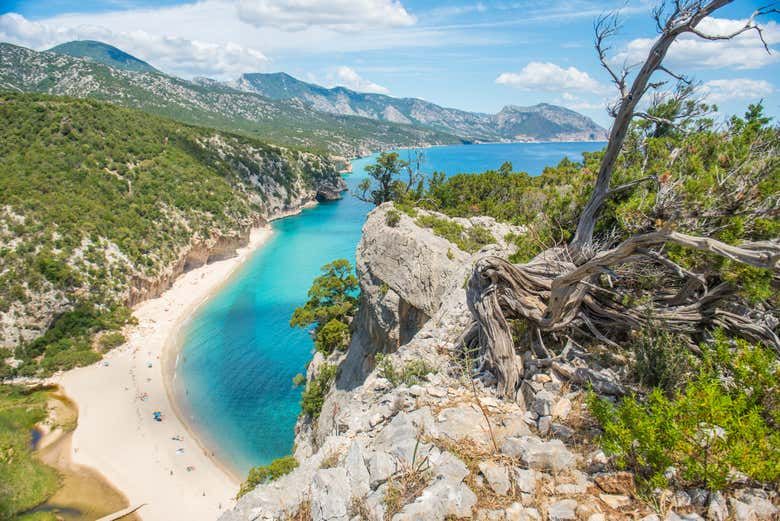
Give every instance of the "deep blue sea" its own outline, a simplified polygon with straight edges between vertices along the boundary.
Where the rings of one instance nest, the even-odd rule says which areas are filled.
[[[183,345],[174,386],[178,401],[207,446],[224,463],[242,477],[253,466],[267,463],[291,451],[301,389],[293,388],[292,378],[304,369],[312,354],[313,343],[305,330],[289,328],[289,320],[295,307],[305,302],[307,290],[321,266],[337,258],[347,258],[354,263],[355,250],[369,206],[345,193],[342,200],[320,204],[298,215],[273,222],[273,236],[236,273],[226,285],[193,315],[182,331]],[[442,171],[448,175],[496,169],[505,161],[511,161],[515,170],[537,175],[547,166],[555,164],[565,156],[579,161],[582,152],[602,149],[604,143],[518,143],[446,146],[425,149],[425,172]],[[353,173],[345,177],[352,190],[365,175],[364,167],[376,160],[374,156],[353,161]]]

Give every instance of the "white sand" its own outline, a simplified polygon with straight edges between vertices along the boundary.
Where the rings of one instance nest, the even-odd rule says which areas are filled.
[[[108,354],[98,364],[66,372],[54,379],[79,406],[78,426],[73,435],[73,462],[95,468],[127,497],[131,505],[146,503],[138,512],[144,521],[205,520],[212,521],[231,505],[240,483],[208,456],[175,412],[167,386],[173,368],[163,361],[174,359],[177,331],[197,307],[209,298],[271,233],[270,227],[252,231],[249,245],[239,250],[236,257],[207,265],[184,274],[160,297],[139,304],[133,312],[140,323],[129,331],[127,343]],[[153,420],[152,411],[162,411],[164,420],[160,423]],[[184,438],[182,442],[171,440],[177,434]],[[144,393],[149,396],[145,401],[138,398]],[[178,448],[185,450],[182,454],[175,453]]]

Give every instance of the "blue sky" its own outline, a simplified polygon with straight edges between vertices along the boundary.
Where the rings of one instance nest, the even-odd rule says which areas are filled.
[[[196,3],[173,0],[79,0],[0,0],[0,39],[40,50],[72,39],[95,39],[109,42],[167,72],[184,77],[205,76],[231,80],[244,72],[284,71],[303,79],[331,86],[339,84],[359,90],[422,98],[447,106],[492,113],[509,104],[557,103],[578,110],[606,125],[609,121],[604,108],[614,94],[592,48],[593,20],[608,9],[621,8],[623,28],[612,44],[612,54],[617,63],[640,61],[655,33],[649,13],[654,3],[647,0],[620,2],[585,0],[496,0],[441,2],[426,0],[204,0]],[[776,15],[762,20],[766,39],[775,52],[767,54],[753,31],[730,42],[711,42],[688,37],[673,49],[667,62],[675,71],[687,73],[702,83],[702,93],[728,113],[741,112],[747,104],[764,98],[769,113],[780,118],[780,19]],[[701,25],[712,33],[738,27],[760,3],[737,0]]]

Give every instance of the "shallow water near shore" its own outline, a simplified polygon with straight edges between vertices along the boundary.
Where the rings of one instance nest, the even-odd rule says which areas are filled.
[[[272,236],[211,299],[197,310],[181,331],[182,347],[176,368],[173,391],[183,413],[208,449],[237,475],[244,476],[252,466],[265,464],[292,451],[301,390],[291,384],[295,374],[305,372],[305,365],[311,357],[313,344],[306,330],[289,328],[289,320],[295,307],[305,303],[307,290],[322,265],[338,258],[346,258],[353,262],[363,223],[371,206],[345,193],[343,199],[304,210],[301,214],[274,222]],[[447,175],[496,169],[505,161],[511,161],[515,170],[537,175],[546,167],[566,157],[579,161],[582,152],[600,150],[604,143],[524,143],[446,146],[425,149],[425,172],[444,171]],[[353,172],[345,178],[352,191],[365,176],[364,168],[375,160],[375,156],[352,161]],[[406,158],[407,151],[400,151],[401,157]]]

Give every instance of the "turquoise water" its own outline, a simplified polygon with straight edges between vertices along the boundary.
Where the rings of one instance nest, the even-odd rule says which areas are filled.
[[[346,193],[343,200],[320,204],[296,216],[273,222],[274,233],[265,245],[255,253],[217,294],[196,312],[183,330],[183,346],[174,386],[179,402],[206,444],[221,461],[243,477],[253,465],[265,464],[290,452],[293,444],[294,427],[299,410],[300,389],[293,388],[291,381],[296,373],[302,372],[312,353],[312,342],[306,331],[289,328],[289,319],[295,307],[305,301],[308,288],[322,265],[336,258],[347,258],[354,263],[355,250],[369,206]],[[450,175],[461,172],[475,172],[498,168],[505,161],[511,161],[516,169],[538,175],[545,166],[554,164],[566,156],[578,160],[583,152],[603,148],[600,143],[520,143],[436,147],[425,150],[425,171],[443,171]],[[373,156],[353,161],[353,173],[345,178],[352,190],[365,175],[363,168],[375,160]]]

